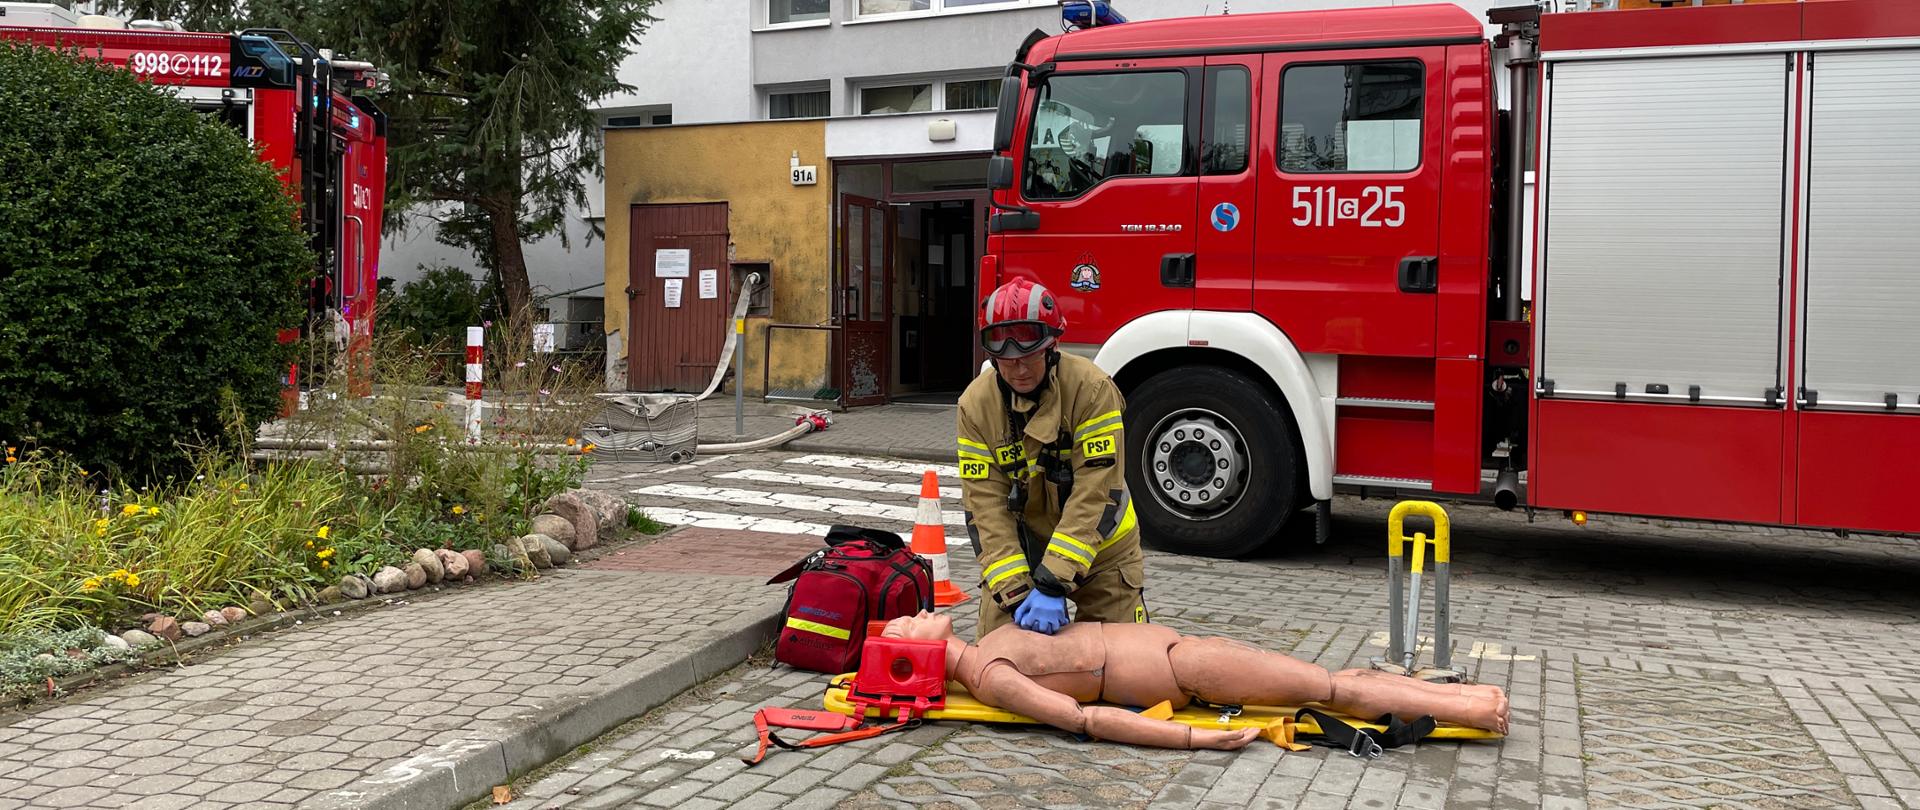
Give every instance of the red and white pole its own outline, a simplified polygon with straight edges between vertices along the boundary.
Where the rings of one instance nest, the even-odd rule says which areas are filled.
[[[466,397],[468,406],[466,426],[468,441],[475,442],[479,441],[482,416],[483,345],[484,337],[484,327],[470,326],[467,330],[466,355]]]

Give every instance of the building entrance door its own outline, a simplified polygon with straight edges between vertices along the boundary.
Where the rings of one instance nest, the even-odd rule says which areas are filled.
[[[840,290],[845,348],[841,355],[843,365],[839,378],[845,382],[846,405],[855,406],[885,403],[889,393],[891,307],[889,285],[891,274],[891,238],[894,216],[891,207],[875,199],[843,194],[841,245],[839,253],[843,260],[840,276],[845,284]]]

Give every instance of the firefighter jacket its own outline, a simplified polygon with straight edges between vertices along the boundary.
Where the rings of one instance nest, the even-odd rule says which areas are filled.
[[[1036,402],[1010,390],[991,369],[977,377],[963,394],[958,404],[958,465],[968,532],[982,569],[982,590],[1003,606],[1016,605],[1035,585],[1035,567],[1045,567],[1040,579],[1058,582],[1058,590],[1071,593],[1095,573],[1118,566],[1136,588],[1140,583],[1143,559],[1134,514],[1124,479],[1123,398],[1111,378],[1086,358],[1062,352]],[[1009,496],[1022,486],[1026,491],[1024,514],[1027,539],[1024,546]],[[1070,484],[1060,481],[1070,472]]]

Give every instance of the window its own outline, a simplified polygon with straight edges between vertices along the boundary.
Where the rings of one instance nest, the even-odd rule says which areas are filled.
[[[997,78],[965,81],[950,81],[945,83],[945,110],[961,110],[992,109],[997,107],[1001,82]]]
[[[1249,143],[1249,74],[1245,69],[1236,67],[1214,67],[1207,69],[1207,109],[1205,114],[1206,126],[1202,156],[1203,172],[1208,175],[1237,174],[1246,169]]]
[[[831,115],[830,90],[777,93],[769,93],[768,119],[814,118],[827,117]]]
[[[1420,143],[1424,99],[1422,66],[1414,62],[1290,66],[1284,73],[1279,141],[1280,169],[1300,173],[1350,172],[1403,172],[1417,168],[1420,163]]]
[[[858,16],[877,16],[923,12],[939,12],[969,10],[979,7],[1017,7],[1029,5],[1053,5],[1052,0],[856,0],[855,8]]]
[[[1108,178],[1132,175],[1168,176],[1183,173],[1186,148],[1186,76],[1176,71],[1097,74],[1056,74],[1042,87],[1026,156],[1025,196],[1032,200],[1075,198]]]
[[[932,0],[858,0],[858,13],[863,16],[870,15],[879,15],[931,10]]]
[[[900,86],[865,88],[861,90],[861,115],[869,115],[932,111],[932,84],[917,84]]]
[[[823,20],[828,19],[830,0],[769,0],[769,24],[776,24]]]

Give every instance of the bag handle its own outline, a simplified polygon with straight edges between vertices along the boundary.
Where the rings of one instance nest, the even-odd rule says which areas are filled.
[[[835,525],[830,528],[824,540],[831,547],[861,541],[871,542],[890,550],[902,550],[908,547],[905,542],[898,534],[883,530],[846,525]]]

